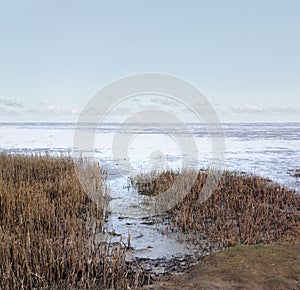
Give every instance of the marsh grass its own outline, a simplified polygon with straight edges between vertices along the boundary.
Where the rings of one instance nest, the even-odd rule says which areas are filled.
[[[125,289],[142,284],[145,280],[141,269],[137,270],[134,264],[126,262],[126,247],[122,241],[113,245],[106,243],[99,243],[97,239],[98,235],[103,232],[103,218],[105,210],[101,203],[94,202],[88,197],[78,181],[72,159],[68,157],[55,158],[46,154],[29,156],[0,153],[0,289],[44,289],[48,288],[71,289],[77,288],[82,289],[105,289],[109,288],[118,289]],[[103,182],[101,169],[91,164],[88,172],[95,175],[94,189],[102,196],[101,187],[99,183]],[[89,164],[85,164],[87,169]]]
[[[215,244],[222,248],[230,247],[240,244],[248,245],[268,243],[292,235],[300,220],[300,196],[293,191],[271,182],[267,179],[261,177],[225,171],[214,193],[207,199],[202,196],[202,189],[208,177],[207,171],[196,172],[197,178],[187,195],[180,193],[181,187],[173,189],[174,196],[180,195],[185,196],[182,201],[168,212],[174,224],[184,231],[194,243],[200,243],[203,239],[208,239],[210,243]],[[163,172],[144,173],[131,178],[130,182],[132,187],[136,188],[139,193],[150,196],[156,196],[170,188],[179,176],[183,181],[191,175],[190,169],[179,172],[168,170]]]

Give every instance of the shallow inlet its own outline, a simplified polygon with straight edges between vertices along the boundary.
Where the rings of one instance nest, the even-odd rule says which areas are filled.
[[[181,257],[187,255],[193,255],[200,250],[186,241],[186,237],[178,231],[172,232],[168,226],[167,222],[163,220],[163,217],[140,217],[144,214],[142,205],[143,201],[146,197],[142,197],[131,188],[127,187],[127,180],[124,178],[115,178],[108,181],[110,186],[111,198],[109,209],[111,213],[108,217],[107,226],[109,232],[115,241],[120,240],[120,234],[124,243],[128,243],[128,234],[130,237],[130,246],[135,257],[139,259],[170,259],[176,257]]]
[[[141,204],[143,199],[148,197],[141,196],[131,188],[126,186],[128,181],[124,178],[116,178],[110,177],[108,182],[110,186],[111,198],[109,206],[110,213],[107,218],[107,222],[105,226],[107,235],[99,235],[99,242],[107,242],[107,236],[111,243],[118,243],[121,239],[124,244],[128,246],[128,252],[127,259],[130,260],[134,259],[146,269],[158,275],[168,272],[179,273],[205,256],[218,250],[217,246],[212,246],[204,237],[203,242],[196,245],[188,241],[186,236],[179,230],[172,228],[168,223],[167,216],[145,217]]]

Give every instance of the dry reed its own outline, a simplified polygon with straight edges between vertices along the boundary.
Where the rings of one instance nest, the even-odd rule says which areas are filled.
[[[68,157],[55,158],[48,155],[36,155],[28,156],[0,153],[0,289],[72,289],[76,288],[83,289],[105,289],[109,288],[118,289],[126,289],[130,287],[139,285],[145,281],[141,270],[136,271],[133,264],[126,262],[125,258],[126,252],[125,246],[122,242],[112,245],[98,242],[97,235],[103,232],[103,220],[104,210],[102,206],[91,201],[82,188],[77,178],[72,159]],[[95,172],[101,174],[101,169],[97,168]],[[97,185],[98,191],[102,185]]]
[[[169,211],[174,224],[187,233],[188,237],[196,243],[199,243],[203,238],[206,239],[222,248],[242,244],[248,245],[262,243],[268,243],[292,234],[299,223],[300,219],[300,196],[293,191],[271,182],[267,179],[261,177],[235,173],[237,172],[224,172],[216,190],[207,200],[201,202],[201,191],[209,173],[202,170],[202,172],[197,173],[197,178],[190,191],[180,203],[174,208]],[[161,173],[157,172],[153,172],[146,174],[141,174],[130,179],[131,185],[135,188],[142,194],[152,196],[160,194],[170,188],[179,176],[183,180],[187,179],[191,172],[190,170],[184,170],[180,173],[169,170]],[[174,195],[182,194],[179,188],[174,190]]]

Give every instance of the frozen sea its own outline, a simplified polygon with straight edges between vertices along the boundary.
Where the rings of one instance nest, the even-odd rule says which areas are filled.
[[[197,147],[198,155],[195,161],[200,168],[207,167],[211,164],[213,157],[211,139],[205,127],[201,124],[192,123],[187,125],[189,135],[175,124],[169,124],[168,128],[163,130],[160,125],[148,127],[144,124],[128,124],[121,126],[117,123],[106,123],[100,125],[95,131],[93,153],[101,165],[111,173],[112,177],[120,171],[119,177],[154,169],[170,168],[179,169],[184,165],[184,153],[177,142],[178,138],[192,138]],[[222,125],[225,143],[224,161],[222,164],[225,169],[242,171],[263,176],[285,185],[299,190],[299,185],[296,179],[288,174],[288,170],[300,168],[300,123],[226,123]],[[74,133],[77,127],[76,123],[0,123],[0,149],[15,152],[43,152],[47,151],[52,154],[72,154],[73,148]],[[128,151],[124,159],[114,153],[115,139],[116,134],[129,135],[130,141],[126,146]],[[94,130],[93,124],[84,128],[84,130]],[[126,168],[122,168],[122,163],[131,168],[126,173]]]

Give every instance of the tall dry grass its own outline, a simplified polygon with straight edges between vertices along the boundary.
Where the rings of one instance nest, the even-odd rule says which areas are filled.
[[[197,243],[206,238],[212,243],[217,244],[221,247],[227,247],[239,244],[251,244],[268,243],[293,234],[300,221],[300,196],[293,191],[271,182],[267,179],[256,176],[248,176],[234,172],[224,172],[217,188],[211,196],[203,202],[201,202],[202,189],[209,173],[203,171],[196,174],[197,178],[190,191],[178,205],[169,211],[174,224],[180,227],[183,231],[187,233],[190,239]],[[183,181],[188,179],[191,174],[190,170],[184,170],[180,173],[170,170],[162,172],[152,172],[148,174],[141,174],[131,179],[131,185],[135,188],[142,194],[153,196],[160,194],[170,188],[179,176]],[[174,189],[174,196],[184,195],[180,187]]]
[[[50,288],[69,289],[104,289],[108,288],[121,289],[127,289],[132,286],[140,285],[143,281],[142,271],[136,271],[133,264],[125,262],[126,249],[122,242],[112,245],[108,243],[99,243],[96,236],[103,231],[103,220],[104,210],[100,203],[96,204],[89,199],[78,181],[71,158],[55,158],[48,155],[23,156],[0,153],[0,289],[46,289]],[[101,169],[93,167],[92,173],[102,176]],[[101,184],[95,184],[97,191],[101,190]]]

